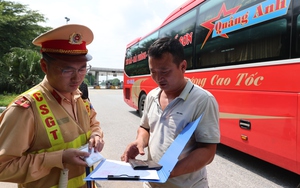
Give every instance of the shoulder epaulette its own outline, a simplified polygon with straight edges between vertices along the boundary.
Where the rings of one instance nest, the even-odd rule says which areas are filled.
[[[29,108],[31,104],[27,98],[23,96],[23,97],[20,98],[15,101],[14,104],[15,104],[24,108]]]

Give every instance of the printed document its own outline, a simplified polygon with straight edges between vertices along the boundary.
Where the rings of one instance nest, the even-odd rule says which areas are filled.
[[[139,176],[140,179],[159,180],[159,178],[158,174],[156,170],[134,170],[129,163],[123,162],[124,161],[109,160],[105,159],[107,160],[101,162],[99,165],[102,165],[99,167],[98,165],[96,168],[92,173],[90,177],[93,178],[107,178],[109,174],[110,175],[119,176],[125,176],[123,175],[130,176]]]

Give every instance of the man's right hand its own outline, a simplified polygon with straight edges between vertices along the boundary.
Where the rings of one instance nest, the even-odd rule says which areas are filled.
[[[139,155],[144,155],[145,153],[144,151],[144,147],[136,141],[134,142],[133,142],[129,144],[121,157],[121,160],[127,162],[128,162],[129,159],[134,159],[137,155],[141,154]]]

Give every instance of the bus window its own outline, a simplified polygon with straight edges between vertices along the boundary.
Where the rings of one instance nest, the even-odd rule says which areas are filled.
[[[148,49],[152,43],[158,39],[158,32],[156,32],[148,36],[141,40],[139,44],[139,48],[141,52],[147,52]]]
[[[300,55],[300,14],[297,19],[297,57],[299,57]]]
[[[125,58],[125,66],[124,70],[128,76],[135,75],[136,75],[138,70],[136,68],[136,63],[135,65],[136,60],[135,57],[137,53],[138,55],[138,44],[136,44],[132,46],[128,48],[127,47]]]
[[[161,29],[159,36],[160,38],[165,37],[173,37],[178,39],[183,45],[184,46],[185,58],[187,61],[187,69],[191,69],[193,60],[192,58],[193,56],[193,43],[194,33],[196,18],[196,9],[194,9],[189,12],[165,26]]]
[[[152,43],[158,39],[158,32],[156,32],[141,40],[139,44],[140,56],[140,58],[138,58],[139,64],[138,62],[137,69],[139,69],[139,75],[143,75],[150,74],[150,72],[148,62],[148,49]]]
[[[234,1],[229,0],[208,1],[200,7],[196,28],[196,68],[222,66],[260,61],[275,60],[288,58],[289,42],[287,19],[282,17],[269,20],[250,27],[240,28],[218,36],[212,36],[212,33],[218,30],[234,27],[225,25],[230,24],[243,25],[243,23],[249,22],[249,16],[246,12],[239,17],[234,17],[234,19],[229,22],[217,22],[223,18],[229,16],[233,13],[224,16],[225,12],[233,12],[237,14],[246,9],[251,9],[253,5],[265,0],[252,0],[247,1],[243,0],[238,0]],[[250,11],[255,12],[255,9]]]
[[[300,15],[298,15],[297,20],[297,29],[296,36],[297,42],[296,47],[297,45],[296,50],[296,56],[299,57],[300,55]]]
[[[150,73],[148,63],[147,50],[152,43],[158,38],[158,32],[156,32],[143,39],[138,43],[128,48],[126,54],[125,66],[124,70],[125,72],[128,76],[132,76],[145,75]]]
[[[293,10],[292,8],[293,16],[292,14],[293,21],[292,25],[293,29],[292,32],[293,34],[291,42],[292,43],[291,46],[292,46],[291,51],[291,57],[294,58],[299,58],[300,56],[300,1],[293,1]]]

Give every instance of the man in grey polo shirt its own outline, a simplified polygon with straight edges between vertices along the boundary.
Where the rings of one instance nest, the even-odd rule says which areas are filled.
[[[135,158],[138,154],[145,155],[144,148],[148,146],[148,159],[158,162],[175,138],[188,123],[194,121],[202,114],[202,118],[197,128],[180,155],[179,160],[172,172],[167,182],[163,184],[149,183],[145,183],[143,187],[175,188],[180,187],[189,188],[207,188],[208,184],[205,166],[212,161],[216,152],[217,145],[220,141],[218,105],[213,95],[199,86],[193,84],[190,80],[185,78],[184,74],[187,67],[187,63],[184,59],[184,52],[183,47],[178,40],[166,37],[159,39],[152,44],[148,50],[149,60],[149,66],[152,79],[157,83],[159,87],[151,91],[147,96],[145,103],[144,112],[141,121],[136,140],[128,145],[124,153],[120,158],[124,161],[128,161],[128,159]]]

